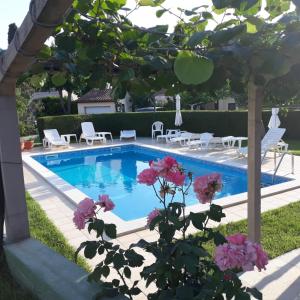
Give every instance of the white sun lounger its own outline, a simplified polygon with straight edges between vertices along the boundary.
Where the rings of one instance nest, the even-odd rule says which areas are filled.
[[[58,129],[45,129],[47,130],[43,130],[45,138],[44,137],[43,143],[44,147],[46,147],[48,146],[51,150],[52,146],[61,146],[68,147],[69,145],[69,144],[64,138],[60,136],[57,130]]]
[[[200,139],[189,141],[188,140],[187,145],[191,148],[196,148],[207,149],[211,140],[213,139],[213,134],[211,133],[206,133],[208,132],[200,134]]]
[[[179,136],[169,139],[170,143],[181,143],[179,144],[183,146],[185,145],[191,140],[194,134],[190,132],[181,132]]]
[[[167,131],[167,134],[163,134],[159,135],[156,136],[157,142],[159,142],[159,140],[165,140],[166,144],[167,143],[169,142],[171,138],[179,137],[180,135],[183,131],[177,130],[173,129],[175,130],[171,130]]]
[[[263,161],[268,151],[273,150],[277,150],[280,145],[281,140],[286,130],[285,128],[272,128],[268,130],[261,142],[261,149],[262,161]],[[248,153],[248,147],[242,147],[242,148],[238,150],[238,153],[243,156],[246,156]]]
[[[81,142],[81,140],[85,140],[88,146],[89,145],[93,145],[94,141],[98,141],[101,142],[106,143],[105,133],[106,134],[108,133],[106,132],[95,132],[95,130],[92,122],[84,122],[82,123],[81,124],[82,132],[79,142]]]
[[[125,139],[134,138],[135,141],[136,139],[136,130],[124,130],[120,131],[120,140],[124,139],[125,137]]]

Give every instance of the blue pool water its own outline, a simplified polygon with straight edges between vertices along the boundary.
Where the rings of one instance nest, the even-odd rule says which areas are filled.
[[[132,145],[124,145],[126,146],[86,150],[67,152],[49,155],[36,155],[31,157],[63,179],[67,182],[81,191],[97,202],[99,194],[108,194],[116,205],[114,211],[115,214],[126,221],[144,217],[155,207],[159,208],[160,206],[151,187],[137,183],[137,175],[144,169],[149,167],[148,162],[168,155],[172,155],[181,163],[185,170],[193,172],[194,176],[199,176],[215,172],[222,174],[222,180],[224,185],[222,191],[216,195],[216,199],[231,195],[242,193],[247,191],[247,175],[246,171],[242,169],[209,162],[180,155],[176,155],[163,151],[155,150],[140,146]],[[197,204],[198,202],[191,188],[186,200],[187,205]],[[263,173],[262,180],[262,185],[267,186],[272,184],[272,177]],[[287,181],[288,179],[280,177],[276,177],[275,184]]]

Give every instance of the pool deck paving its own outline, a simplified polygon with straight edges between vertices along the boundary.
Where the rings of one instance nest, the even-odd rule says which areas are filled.
[[[24,164],[24,179],[26,189],[33,198],[39,203],[50,219],[61,231],[72,246],[77,247],[84,241],[93,239],[86,229],[81,231],[77,230],[72,221],[75,205],[71,202],[40,176]],[[270,262],[266,271],[258,272],[247,272],[241,276],[242,280],[249,286],[256,286],[263,294],[265,299],[280,299],[284,300],[295,299],[300,299],[300,249],[297,249],[274,259]],[[137,140],[136,144],[144,145],[180,154],[185,154],[190,156],[235,166],[246,167],[247,159],[238,156],[235,149],[204,151],[198,151],[180,147],[157,143],[150,139],[142,138]],[[278,192],[262,198],[261,207],[262,212],[281,207],[293,202],[300,201],[300,156],[294,156],[294,174],[291,174],[291,167],[292,157],[286,154],[277,175],[293,177],[299,186],[287,191],[279,193]],[[157,232],[146,229],[117,237],[114,242],[119,243],[122,247],[126,248],[132,243],[136,242],[142,238],[148,241],[151,241],[157,238]],[[247,204],[243,203],[235,206],[225,208],[224,212],[227,216],[221,220],[223,224],[240,220],[247,218]],[[273,154],[270,153],[262,166],[262,171],[268,173],[272,174],[274,167]],[[138,285],[145,293],[134,298],[138,300],[146,299],[145,295],[153,290],[153,286],[146,289],[144,283],[141,279]],[[35,153],[46,153],[55,151],[44,150],[40,148],[35,148],[29,153],[23,153],[24,156]],[[86,148],[86,145],[71,144],[71,149]],[[99,258],[88,261],[92,268],[99,262]],[[146,264],[151,263],[152,258],[150,254],[146,253]],[[140,280],[138,271],[133,274],[132,280]],[[190,228],[189,233],[197,232],[195,228]],[[116,141],[113,145],[127,144]],[[211,226],[216,226],[215,222],[211,222]],[[93,147],[99,147],[98,144]]]

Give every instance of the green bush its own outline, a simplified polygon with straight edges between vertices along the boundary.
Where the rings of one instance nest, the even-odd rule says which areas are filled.
[[[38,128],[40,136],[43,137],[43,129],[47,129],[56,128],[60,134],[75,133],[80,136],[81,130],[81,122],[89,121],[93,122],[96,131],[111,131],[114,136],[119,136],[120,130],[127,129],[136,129],[139,137],[151,137],[151,126],[154,121],[163,121],[165,129],[171,128],[176,128],[174,124],[175,116],[175,111],[169,111],[167,112],[122,113],[118,113],[95,115],[72,115],[43,117],[38,119]],[[211,132],[218,136],[234,135],[235,136],[247,136],[247,111],[241,111],[221,112],[215,111],[182,111],[183,124],[179,129],[194,132]],[[287,128],[286,138],[300,138],[299,122],[300,118],[300,111],[294,111],[280,116],[282,127]],[[263,112],[263,121],[266,129],[271,115],[270,110]]]
[[[41,99],[42,108],[41,110],[37,112],[37,117],[49,116],[53,116],[64,115],[64,113],[61,104],[60,98],[54,97],[49,97]],[[72,101],[71,104],[71,114],[76,114],[78,113],[77,108],[77,102]],[[64,98],[64,105],[66,108],[67,104],[67,100],[68,99]]]

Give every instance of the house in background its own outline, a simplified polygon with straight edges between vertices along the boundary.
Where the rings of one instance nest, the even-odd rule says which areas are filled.
[[[116,103],[114,99],[113,99],[111,95],[112,89],[108,88],[110,89],[99,90],[101,89],[93,89],[91,90],[87,93],[82,96],[77,100],[78,114],[84,115],[87,114],[94,114],[111,113],[115,113],[116,111]]]

